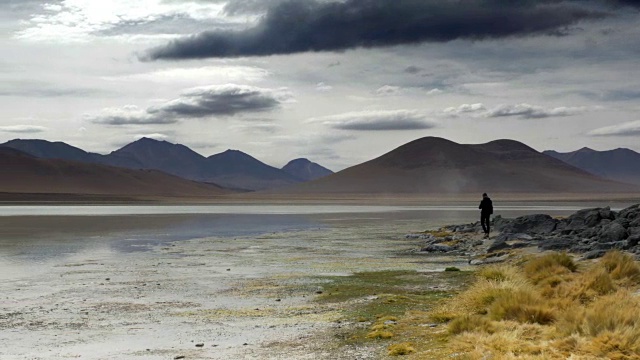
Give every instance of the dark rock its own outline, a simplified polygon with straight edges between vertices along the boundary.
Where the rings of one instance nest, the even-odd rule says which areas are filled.
[[[621,225],[625,228],[629,228],[631,221],[625,218],[618,218],[620,219],[616,219],[615,222]]]
[[[548,215],[542,214],[536,214],[532,215],[528,215],[516,218],[510,223],[501,228],[503,233],[513,233],[511,234],[522,233],[548,234],[555,230],[559,221]]]
[[[498,256],[492,256],[482,259],[473,259],[469,261],[470,266],[471,265],[480,265],[491,264],[500,263],[505,261],[509,258],[508,254],[499,253],[501,254]]]
[[[608,250],[615,249],[622,250],[627,246],[627,242],[625,241],[617,241],[619,242],[598,243],[594,244],[593,249],[594,250]]]
[[[606,254],[607,250],[592,250],[594,251],[590,251],[584,254],[582,258],[584,260],[596,259],[601,257],[605,255],[603,254]]]
[[[503,232],[496,237],[496,240],[506,241],[517,240],[533,240],[533,237],[530,235],[522,233],[513,234],[509,233],[505,233]]]
[[[627,238],[628,236],[627,230],[621,225],[618,223],[611,223],[602,228],[598,236],[598,242],[614,242],[623,240]]]
[[[629,227],[627,230],[629,236],[633,236],[640,235],[640,226],[635,226],[637,227]]]
[[[274,301],[278,302],[281,302],[281,299],[277,299]]]
[[[603,218],[601,216],[601,209],[606,215],[606,208],[594,208],[590,209],[584,209],[577,212],[571,215],[566,219],[567,225],[567,229],[583,231],[586,228],[595,226],[599,224]]]
[[[604,207],[606,208],[601,208],[599,211],[599,215],[601,219],[615,220],[616,218],[616,213],[609,208],[611,207]]]
[[[492,244],[491,244],[487,250],[488,253],[490,253],[501,250],[508,249],[512,246],[508,245],[505,240],[498,239],[496,238]]]
[[[550,238],[542,240],[538,243],[538,247],[543,250],[566,250],[571,248],[579,243],[579,239],[575,238],[562,237],[560,238]]]
[[[640,204],[636,204],[636,205],[631,206],[622,210],[618,213],[618,217],[629,219],[629,220],[640,219]]]
[[[640,234],[638,235],[634,235],[627,238],[627,249],[637,246],[640,241]]]
[[[204,347],[204,343],[199,343],[194,346],[198,347]]]
[[[185,356],[183,355],[178,355],[180,356],[176,356],[175,355],[174,360],[185,359]]]
[[[432,252],[449,252],[455,249],[451,246],[439,244],[431,244],[421,250],[421,251]]]
[[[596,238],[602,229],[602,228],[598,226],[596,227],[588,228],[580,233],[580,236],[584,238]]]

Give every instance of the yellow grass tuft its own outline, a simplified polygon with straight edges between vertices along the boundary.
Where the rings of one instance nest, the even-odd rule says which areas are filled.
[[[466,290],[423,315],[412,314],[398,320],[397,338],[409,340],[420,345],[420,336],[433,336],[438,332],[429,332],[418,326],[406,327],[405,323],[422,321],[449,322],[448,331],[443,332],[439,357],[455,356],[470,359],[640,359],[640,295],[636,292],[640,286],[640,266],[631,256],[614,250],[597,262],[581,262],[580,266],[568,255],[563,253],[549,254],[530,259],[517,266],[505,265],[491,266],[478,270],[475,282]],[[432,358],[428,351],[419,346],[412,358]]]
[[[389,339],[393,337],[395,335],[391,332],[386,330],[376,330],[369,332],[366,336],[367,338],[372,339]]]
[[[489,316],[494,320],[511,320],[523,323],[535,323],[544,325],[552,323],[556,318],[555,310],[545,303],[541,297],[537,295],[534,289],[520,289],[515,291],[503,294],[494,301],[489,310]]]
[[[492,321],[483,316],[477,315],[473,315],[465,314],[465,315],[455,318],[449,325],[448,329],[449,333],[457,335],[466,332],[470,332],[479,331],[484,332],[490,334],[495,332],[495,327]]]
[[[395,344],[389,346],[388,349],[388,354],[389,356],[393,356],[408,355],[413,353],[416,351],[412,343],[406,342],[403,343]]]
[[[613,279],[634,284],[640,284],[640,266],[629,254],[623,253],[620,251],[611,251],[604,255],[600,262],[610,274]]]

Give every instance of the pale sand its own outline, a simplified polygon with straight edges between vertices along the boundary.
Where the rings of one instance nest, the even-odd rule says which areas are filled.
[[[182,354],[188,359],[310,359],[323,358],[368,359],[378,358],[381,348],[350,348],[347,353],[331,353],[332,332],[339,326],[340,309],[314,304],[315,291],[327,285],[321,276],[375,270],[441,270],[449,264],[465,268],[466,258],[436,258],[413,254],[408,251],[420,247],[420,240],[404,240],[404,234],[433,226],[417,219],[417,215],[392,217],[376,214],[359,214],[344,222],[344,216],[327,214],[317,218],[320,223],[333,227],[230,239],[207,238],[176,242],[156,247],[146,252],[120,253],[106,247],[93,248],[60,258],[44,259],[39,264],[16,264],[0,258],[0,267],[5,276],[0,277],[0,359],[171,359]],[[125,222],[117,225],[124,229],[134,225]],[[47,237],[34,226],[34,235]],[[146,221],[138,216],[128,221]]]

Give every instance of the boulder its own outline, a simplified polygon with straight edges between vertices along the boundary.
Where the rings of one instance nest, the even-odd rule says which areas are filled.
[[[628,233],[626,229],[620,224],[616,222],[613,222],[603,227],[599,233],[597,237],[599,242],[603,243],[620,241],[625,239],[628,237]]]
[[[638,235],[629,236],[626,241],[627,243],[627,249],[632,248],[636,246],[640,243],[640,234]]]
[[[594,250],[608,250],[615,249],[622,250],[626,248],[628,244],[627,241],[616,241],[618,242],[598,243],[594,244],[593,249]]]
[[[579,244],[580,242],[579,238],[567,237],[560,237],[556,238],[550,238],[539,241],[538,246],[541,250],[567,250]]]
[[[636,205],[631,206],[622,210],[618,213],[618,217],[625,218],[629,220],[631,220],[640,219],[640,204],[636,204]]]
[[[555,230],[559,220],[555,219],[548,215],[542,214],[536,214],[532,215],[528,215],[519,217],[502,227],[502,233],[511,233],[513,234],[520,233],[549,234]]]
[[[588,252],[583,255],[582,260],[587,260],[600,258],[606,254],[607,250],[594,250]]]
[[[487,250],[489,253],[501,250],[508,249],[511,247],[504,239],[500,239],[496,238],[492,244],[491,244]]]
[[[567,229],[582,231],[589,227],[593,227],[597,225],[603,220],[607,220],[611,221],[615,218],[615,214],[608,208],[598,208],[586,209],[580,210],[575,213],[571,215],[565,220],[567,225],[566,228]]]
[[[510,233],[501,233],[494,239],[497,240],[507,241],[516,240],[533,240],[533,238],[531,235],[522,233],[518,233],[514,234]]]
[[[455,249],[451,246],[439,244],[431,244],[421,250],[421,251],[430,252],[449,252]]]

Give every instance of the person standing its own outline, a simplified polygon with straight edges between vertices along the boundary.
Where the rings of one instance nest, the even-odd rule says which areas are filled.
[[[487,193],[483,193],[482,196],[483,198],[478,208],[481,209],[481,224],[485,234],[483,238],[489,238],[490,228],[490,215],[493,214],[493,209],[492,200],[488,197]]]

